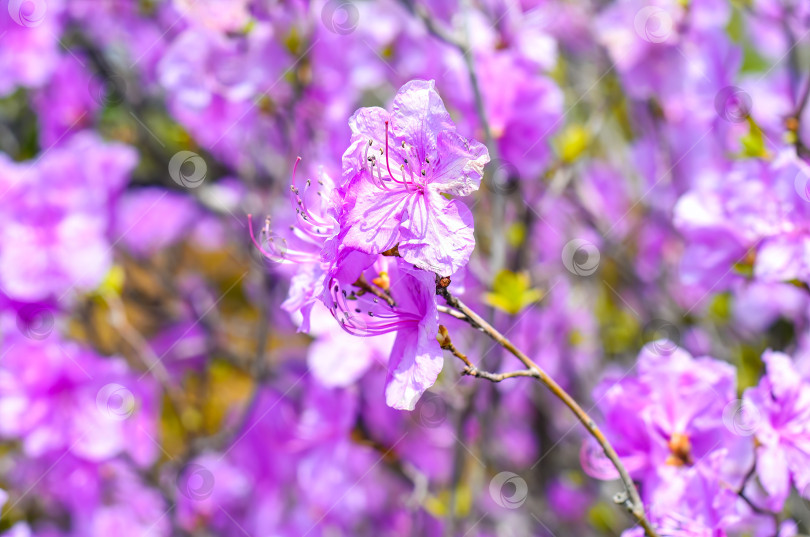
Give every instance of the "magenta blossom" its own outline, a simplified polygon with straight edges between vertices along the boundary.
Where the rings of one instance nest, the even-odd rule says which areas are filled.
[[[374,264],[349,278],[355,285],[343,285],[338,278],[331,276],[327,281],[328,285],[324,301],[346,332],[359,336],[366,337],[395,332],[396,336],[389,360],[385,391],[387,404],[398,409],[413,410],[419,398],[436,380],[443,366],[443,354],[436,337],[438,333],[438,312],[435,300],[435,277],[432,273],[416,269],[400,259],[381,257]],[[337,270],[336,274],[348,274],[349,270]]]
[[[24,337],[7,327],[3,337],[7,346],[0,365],[0,438],[21,440],[25,455],[36,458],[49,453],[70,451],[78,456],[91,461],[103,461],[126,452],[138,465],[150,465],[158,455],[157,446],[149,439],[157,437],[157,390],[151,379],[139,379],[122,358],[102,358],[91,351],[54,334],[42,340]]]
[[[661,494],[657,501],[650,506],[650,516],[660,535],[684,537],[725,537],[736,530],[733,534],[737,534],[739,530],[748,529],[750,534],[750,521],[740,515],[737,508],[742,501],[733,488],[717,477],[721,470],[727,454],[723,449],[714,452],[690,468],[673,477],[667,484],[665,494]],[[622,533],[623,537],[641,537],[646,534],[640,527]],[[773,535],[772,531],[766,535]]]
[[[750,414],[756,428],[755,436],[758,442],[756,471],[761,485],[770,497],[769,506],[780,511],[790,492],[791,479],[803,497],[810,497],[810,384],[803,380],[788,356],[778,352],[767,351],[763,357],[768,372],[757,386],[746,390],[744,397],[745,404],[750,406]]]
[[[605,417],[604,431],[632,477],[640,482],[645,499],[658,502],[669,493],[668,483],[719,449],[727,449],[735,455],[727,460],[721,475],[725,481],[736,485],[750,465],[751,451],[747,438],[736,435],[724,420],[725,408],[735,400],[736,389],[735,369],[727,363],[707,357],[695,358],[669,341],[659,340],[645,346],[639,356],[635,375],[623,375],[617,379],[608,377],[599,385],[594,395]],[[617,477],[613,467],[601,467],[600,459],[601,453],[588,441],[583,452],[583,463],[587,472],[596,478],[611,479]]]
[[[88,60],[66,54],[60,57],[47,84],[32,93],[32,104],[37,113],[40,126],[40,140],[44,148],[52,147],[65,139],[69,133],[78,131],[93,124],[95,115],[103,103],[104,87],[101,81],[94,78],[84,64],[79,62]]]
[[[346,213],[342,222],[343,245],[373,254],[378,254],[397,246],[400,254],[406,261],[424,269],[446,275],[454,273],[466,264],[474,247],[473,220],[470,210],[461,202],[447,199],[443,194],[466,196],[478,189],[489,156],[486,147],[474,140],[467,140],[459,135],[432,81],[415,80],[405,84],[395,96],[391,113],[381,108],[363,108],[357,111],[350,120],[352,135],[351,145],[344,155],[344,175],[349,181],[346,196]]]
[[[130,147],[123,144],[106,142],[93,132],[85,131],[72,136],[53,149],[44,151],[35,159],[24,162],[13,162],[0,153],[0,286],[8,297],[15,300],[30,302],[64,298],[74,291],[81,292],[91,290],[100,284],[112,265],[113,244],[121,237],[110,237],[113,204],[124,187],[137,163],[137,153]]]

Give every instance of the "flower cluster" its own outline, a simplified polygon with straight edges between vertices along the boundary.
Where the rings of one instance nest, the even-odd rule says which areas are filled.
[[[807,405],[810,384],[798,375],[790,357],[782,353],[767,351],[762,358],[768,368],[759,385],[746,389],[742,399],[737,398],[735,371],[728,363],[709,357],[695,358],[669,341],[659,340],[646,346],[638,357],[637,374],[620,378],[606,377],[593,393],[604,414],[606,431],[634,479],[638,481],[655,523],[664,531],[685,532],[690,535],[747,533],[753,535],[790,534],[790,526],[776,527],[772,515],[781,511],[793,485],[800,496],[808,498],[810,490],[806,469],[810,450],[810,418]],[[600,479],[615,479],[615,470],[606,463],[604,456],[592,442],[585,442],[582,451],[583,465],[587,472]]]
[[[485,164],[489,161],[488,150],[480,143],[460,136],[432,81],[412,81],[403,86],[394,98],[390,112],[380,108],[360,108],[349,120],[352,133],[349,147],[345,150],[340,184],[336,184],[321,171],[315,179],[296,186],[295,170],[290,188],[292,205],[297,217],[289,238],[277,238],[267,223],[257,245],[268,258],[299,265],[288,301],[289,311],[306,315],[302,325],[306,330],[314,300],[319,300],[349,334],[365,337],[397,333],[388,361],[389,376],[386,382],[386,402],[394,408],[412,410],[421,395],[436,381],[444,363],[438,339],[437,279],[454,275],[466,265],[475,245],[472,213],[460,198],[479,189]]]
[[[0,537],[192,536],[549,535],[684,537],[797,537],[810,529],[810,276],[810,5],[808,1],[544,0],[7,0],[0,10]]]

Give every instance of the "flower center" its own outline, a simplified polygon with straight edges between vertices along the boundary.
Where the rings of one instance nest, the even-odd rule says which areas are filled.
[[[682,433],[673,433],[668,442],[668,446],[671,452],[666,461],[666,464],[673,466],[682,466],[691,465],[692,463],[691,448],[692,450],[691,442],[688,436]]]

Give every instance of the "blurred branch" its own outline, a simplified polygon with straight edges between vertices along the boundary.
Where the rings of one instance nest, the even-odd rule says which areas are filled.
[[[810,152],[801,139],[801,117],[810,98],[810,79],[806,82],[800,94],[801,76],[801,67],[797,50],[798,43],[797,38],[790,25],[790,18],[794,15],[792,7],[786,5],[787,13],[780,21],[787,40],[789,62],[790,66],[788,73],[792,96],[796,104],[793,113],[788,119],[788,129],[792,131],[795,137],[794,143],[798,156],[810,159]]]
[[[630,513],[644,529],[648,537],[659,537],[655,530],[647,519],[642,500],[632,479],[612,446],[594,421],[580,405],[553,379],[539,366],[521,351],[508,339],[476,313],[449,292],[446,287],[437,286],[437,294],[445,299],[448,305],[465,315],[470,324],[479,328],[500,345],[520,360],[534,374],[511,374],[511,376],[534,376],[541,382],[572,411],[593,438],[599,443],[607,457],[617,470],[624,485],[625,491],[616,495],[614,501],[625,506]]]
[[[256,328],[256,351],[250,367],[250,374],[252,381],[251,391],[246,398],[238,417],[232,425],[224,428],[211,436],[197,439],[190,450],[194,455],[207,451],[221,451],[239,440],[238,436],[248,423],[254,414],[262,393],[262,388],[270,373],[265,356],[270,337],[270,302],[268,288],[274,285],[268,273],[262,273],[262,298],[259,302],[259,317]]]
[[[113,293],[103,293],[102,297],[110,309],[110,320],[121,336],[134,351],[143,364],[165,391],[176,415],[182,420],[183,394],[172,382],[167,369],[140,332],[129,322],[123,302],[119,296]]]
[[[484,134],[484,142],[488,150],[491,161],[496,161],[499,157],[497,146],[488,121],[484,101],[475,67],[469,35],[462,39],[456,37],[436,22],[422,5],[418,4],[415,0],[400,0],[404,7],[423,22],[428,32],[440,40],[457,49],[462,55],[469,77],[474,99],[476,111]],[[490,251],[491,273],[496,273],[505,266],[506,250],[506,243],[503,239],[503,225],[505,213],[505,193],[493,192],[492,229]],[[465,30],[468,35],[469,31],[465,21]],[[469,9],[469,5],[465,4],[465,12]]]
[[[755,512],[759,514],[772,517],[774,520],[777,536],[779,532],[780,520],[779,513],[767,510],[755,504],[744,492],[748,482],[756,473],[756,462],[744,477],[741,485],[736,492],[739,497]]]
[[[458,49],[464,54],[465,45],[462,41],[454,36],[448,31],[437,23],[430,15],[425,8],[414,0],[400,0],[404,7],[424,23],[427,30],[438,39]]]
[[[438,312],[443,313],[450,315],[455,318],[466,322],[468,319],[464,314],[454,309],[450,308],[446,306],[438,305]]]

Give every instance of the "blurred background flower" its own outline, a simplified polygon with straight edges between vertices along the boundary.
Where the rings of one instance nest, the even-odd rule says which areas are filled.
[[[4,0],[0,10],[0,534],[14,536],[376,536],[641,535],[644,531],[614,505],[616,471],[563,405],[529,377],[491,383],[465,375],[461,353],[483,372],[506,373],[520,368],[515,359],[468,323],[441,312],[446,340],[425,305],[433,297],[434,275],[412,268],[419,263],[453,280],[450,289],[555,378],[600,424],[639,487],[649,517],[661,535],[797,535],[810,533],[810,391],[810,190],[810,56],[810,1],[651,0]],[[320,255],[345,238],[335,213],[335,196],[345,196],[348,171],[366,167],[367,137],[375,152],[388,147],[387,135],[364,117],[399,118],[402,86],[435,89],[446,109],[436,121],[455,128],[452,144],[391,129],[391,159],[406,177],[405,159],[441,148],[435,168],[465,160],[465,180],[430,192],[448,247],[463,239],[464,249],[408,258],[432,245],[405,246],[394,256],[356,273],[413,297],[395,319],[373,294],[334,298],[331,312],[318,301],[328,274]],[[396,224],[384,205],[397,194],[383,187],[352,202],[353,246],[377,255],[397,244],[376,244],[363,208],[374,204],[381,227]],[[424,351],[427,375],[408,361],[413,347]],[[341,267],[357,268],[358,258],[340,259]]]

